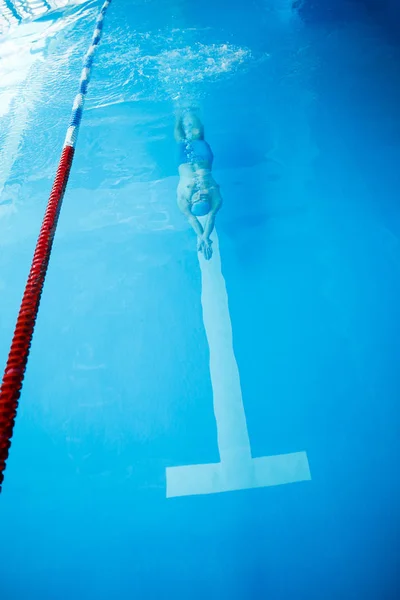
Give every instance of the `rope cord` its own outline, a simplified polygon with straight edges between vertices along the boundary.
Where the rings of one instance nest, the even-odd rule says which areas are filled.
[[[105,0],[97,19],[94,33],[88,50],[85,56],[79,86],[79,91],[75,98],[70,121],[55,178],[37,242],[14,333],[0,390],[0,493],[4,477],[4,472],[9,452],[17,410],[36,320],[45,279],[62,202],[69,176],[72,163],[88,85],[95,51],[101,37],[104,16],[107,10],[111,0]]]

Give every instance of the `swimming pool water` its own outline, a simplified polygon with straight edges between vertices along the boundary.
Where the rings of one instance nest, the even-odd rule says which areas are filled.
[[[308,2],[297,13],[288,2],[256,1],[245,3],[114,0],[106,17],[37,323],[1,499],[0,567],[2,600],[51,599],[210,598],[292,600],[349,599],[376,600],[397,598],[398,456],[400,233],[399,190],[399,45],[384,13],[379,19],[368,3],[341,3],[336,12]],[[7,30],[0,42],[0,362],[5,363],[31,257],[60,154],[81,67],[99,7],[98,3],[73,4]],[[173,131],[175,110],[187,103],[198,105],[215,158],[214,171],[225,202],[217,220],[219,247],[209,265],[198,259],[195,236],[176,207],[177,164]],[[220,465],[224,468],[194,469],[193,465]],[[246,456],[246,431],[252,455]],[[262,459],[282,455],[277,463]],[[169,469],[190,466],[184,473]]]

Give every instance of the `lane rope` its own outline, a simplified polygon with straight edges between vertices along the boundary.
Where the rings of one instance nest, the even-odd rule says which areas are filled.
[[[78,92],[73,103],[72,113],[55,178],[41,227],[21,304],[13,337],[0,389],[0,493],[4,477],[4,472],[9,452],[17,410],[41,297],[62,202],[69,176],[73,159],[94,57],[96,49],[101,39],[104,17],[112,0],[106,0],[102,6],[96,21],[94,33],[83,63]]]

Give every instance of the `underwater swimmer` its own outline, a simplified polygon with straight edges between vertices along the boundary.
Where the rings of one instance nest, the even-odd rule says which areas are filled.
[[[179,182],[177,190],[177,199],[178,207],[188,220],[197,235],[197,248],[204,256],[207,261],[212,257],[212,242],[209,238],[215,223],[215,217],[222,204],[222,199],[218,185],[213,178],[211,173],[213,160],[213,154],[211,148],[204,138],[204,128],[199,118],[193,111],[186,110],[177,117],[175,128],[175,138],[178,144],[179,158]],[[205,217],[204,227],[200,222],[198,217]]]

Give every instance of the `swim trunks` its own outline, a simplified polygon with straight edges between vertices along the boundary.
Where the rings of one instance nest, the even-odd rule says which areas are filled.
[[[178,143],[178,161],[179,165],[186,164],[195,164],[199,162],[208,162],[212,167],[213,159],[213,153],[208,143],[204,140],[195,139],[190,141],[186,140]]]

